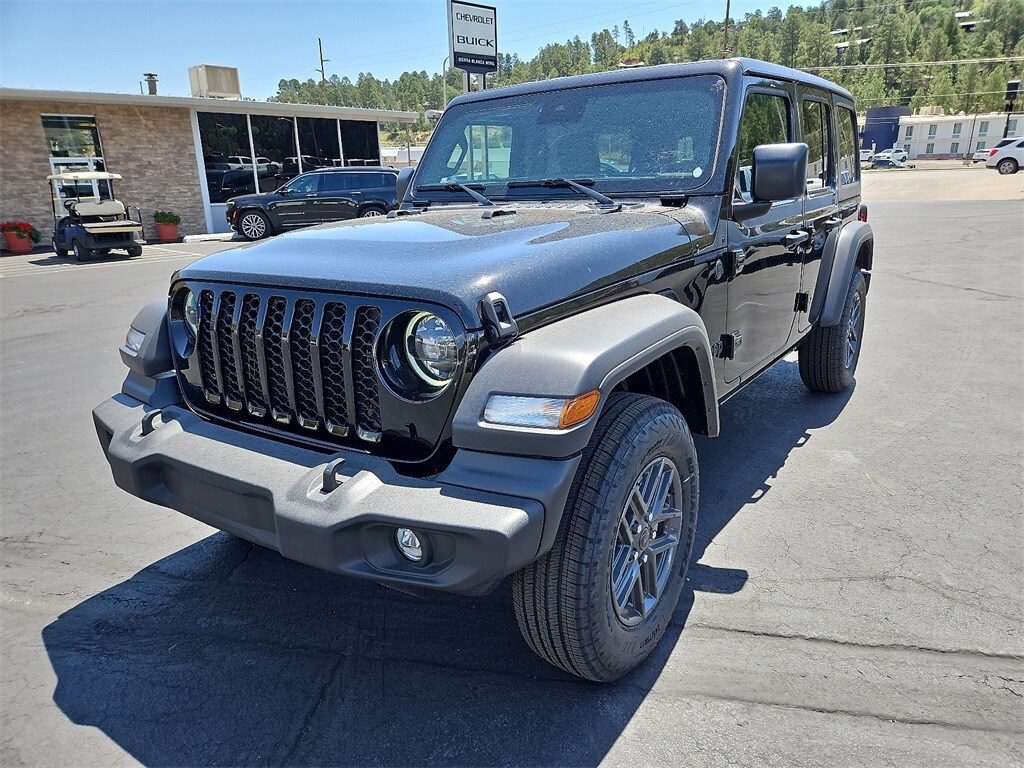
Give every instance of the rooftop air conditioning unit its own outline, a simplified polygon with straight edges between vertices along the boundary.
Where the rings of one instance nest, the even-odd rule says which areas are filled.
[[[189,77],[192,97],[231,99],[241,99],[238,69],[234,67],[217,66],[204,64],[189,68]]]
[[[944,116],[944,109],[940,106],[923,106],[918,109],[918,115],[925,116]]]

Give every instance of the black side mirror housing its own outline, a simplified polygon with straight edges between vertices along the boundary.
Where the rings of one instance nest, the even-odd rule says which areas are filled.
[[[412,178],[415,172],[415,167],[404,167],[399,172],[396,181],[396,199],[399,204],[403,203],[405,197],[411,185]]]
[[[752,170],[752,193],[753,201],[759,203],[768,203],[802,197],[806,189],[806,174],[808,154],[808,146],[803,143],[780,143],[760,145],[754,148]]]

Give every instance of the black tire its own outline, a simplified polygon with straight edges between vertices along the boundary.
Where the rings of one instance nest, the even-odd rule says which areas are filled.
[[[251,241],[265,238],[273,234],[271,224],[269,219],[263,212],[254,209],[250,209],[239,212],[238,219],[238,233],[244,238]]]
[[[143,251],[142,246],[134,246],[126,249],[127,251],[127,255],[131,258],[136,258],[141,256]]]
[[[56,256],[67,258],[70,254],[69,249],[65,248],[54,243],[53,246]]]
[[[359,213],[358,217],[360,218],[379,217],[386,216],[386,210],[380,206],[371,205],[366,207]]]
[[[83,262],[91,259],[93,255],[93,251],[81,245],[80,241],[74,239],[72,246],[72,248],[76,261]]]
[[[844,391],[853,381],[863,344],[863,336],[866,307],[867,284],[862,271],[857,268],[851,278],[842,315],[837,325],[828,327],[816,326],[800,346],[798,353],[800,375],[806,387],[812,391],[826,393],[838,393]]]
[[[1008,175],[1015,174],[1018,170],[1018,162],[1013,158],[1005,158],[998,163],[997,170],[1000,175]]]
[[[698,467],[693,441],[684,418],[676,408],[662,400],[638,394],[613,393],[604,410],[578,467],[552,550],[513,575],[513,597],[516,616],[522,634],[533,651],[552,664],[568,672],[590,680],[610,683],[639,666],[651,653],[666,630],[682,590],[693,545],[699,496]],[[665,581],[648,614],[624,618],[612,595],[612,581],[617,562],[645,573],[632,548],[622,545],[623,525],[634,506],[626,504],[647,471],[666,458],[677,470],[678,485],[664,501],[679,512],[635,537],[636,541],[654,542],[669,530],[664,526],[677,525],[675,548],[667,561],[653,557],[653,569],[663,571]]]

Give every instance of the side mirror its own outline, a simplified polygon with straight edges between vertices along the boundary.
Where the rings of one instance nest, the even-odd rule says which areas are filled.
[[[396,181],[396,199],[399,204],[402,204],[411,184],[415,171],[415,167],[404,167],[399,172]]]
[[[760,145],[754,148],[752,174],[752,196],[755,203],[774,202],[802,197],[806,190],[808,147],[805,143],[781,143]]]
[[[277,190],[278,195],[279,194],[285,196],[292,194],[292,190],[285,187],[283,187]]]

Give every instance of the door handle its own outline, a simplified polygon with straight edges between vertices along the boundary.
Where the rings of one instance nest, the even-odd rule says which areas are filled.
[[[807,242],[810,238],[810,233],[805,230],[796,230],[785,236],[784,241],[785,246],[790,249],[795,248]]]

